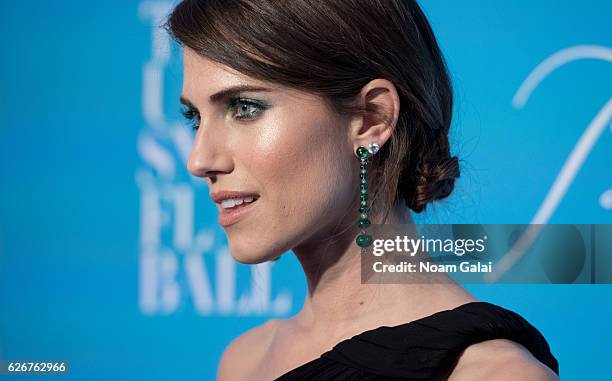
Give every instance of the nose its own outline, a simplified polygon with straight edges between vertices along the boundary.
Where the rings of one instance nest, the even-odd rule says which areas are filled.
[[[187,169],[192,175],[198,177],[209,178],[212,184],[216,181],[218,175],[231,172],[233,168],[233,164],[229,150],[223,144],[223,138],[217,135],[216,137],[212,134],[208,133],[209,128],[205,128],[201,126],[196,135],[187,163]]]

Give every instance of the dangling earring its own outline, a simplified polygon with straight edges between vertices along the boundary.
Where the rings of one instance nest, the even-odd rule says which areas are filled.
[[[369,196],[367,192],[368,187],[367,182],[367,169],[368,163],[367,161],[368,155],[373,155],[379,151],[379,145],[375,143],[369,143],[367,150],[364,146],[359,146],[356,151],[357,156],[360,162],[360,206],[359,208],[360,218],[357,225],[361,230],[360,234],[356,237],[356,242],[358,246],[365,248],[371,245],[373,241],[372,237],[366,233],[365,229],[372,223],[368,218],[368,214],[371,210],[368,204]]]

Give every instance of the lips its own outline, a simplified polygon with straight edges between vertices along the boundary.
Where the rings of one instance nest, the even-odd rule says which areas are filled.
[[[219,191],[211,194],[212,199],[218,206],[220,213],[217,221],[224,227],[226,227],[234,224],[245,217],[254,207],[257,203],[259,196],[258,194],[250,192],[230,191]]]
[[[245,192],[239,191],[221,190],[223,191],[214,192],[210,194],[211,199],[216,203],[219,204],[224,200],[234,198],[245,198],[251,196],[255,198],[259,198],[259,194],[252,192]]]
[[[254,208],[257,201],[253,201],[253,202],[227,209],[221,209],[218,219],[219,224],[224,227],[232,225],[236,223],[244,217],[249,212]]]

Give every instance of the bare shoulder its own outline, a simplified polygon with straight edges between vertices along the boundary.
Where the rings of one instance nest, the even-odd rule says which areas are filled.
[[[495,339],[486,341],[469,346],[462,354],[449,378],[449,381],[477,380],[492,380],[496,381],[515,380],[535,380],[550,381],[559,380],[558,376],[549,368],[536,359],[526,348],[515,342],[504,339]]]
[[[220,361],[217,376],[217,381],[237,381],[249,379],[249,375],[261,361],[275,333],[278,323],[277,319],[272,319],[262,325],[252,328],[231,341],[224,351]]]

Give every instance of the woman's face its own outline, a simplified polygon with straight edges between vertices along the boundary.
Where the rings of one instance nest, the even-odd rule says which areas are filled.
[[[358,167],[349,132],[350,119],[340,116],[328,109],[320,97],[251,79],[226,67],[201,57],[189,48],[184,48],[184,78],[182,98],[195,109],[195,123],[199,125],[188,161],[188,168],[191,174],[204,178],[220,212],[220,222],[226,233],[231,253],[241,263],[260,263],[271,259],[302,244],[316,244],[341,226],[347,217],[357,213],[356,203]],[[244,192],[242,205],[232,206],[234,201],[220,202],[224,191]],[[269,90],[244,90],[219,96],[214,95],[236,86],[251,86],[262,87]]]

